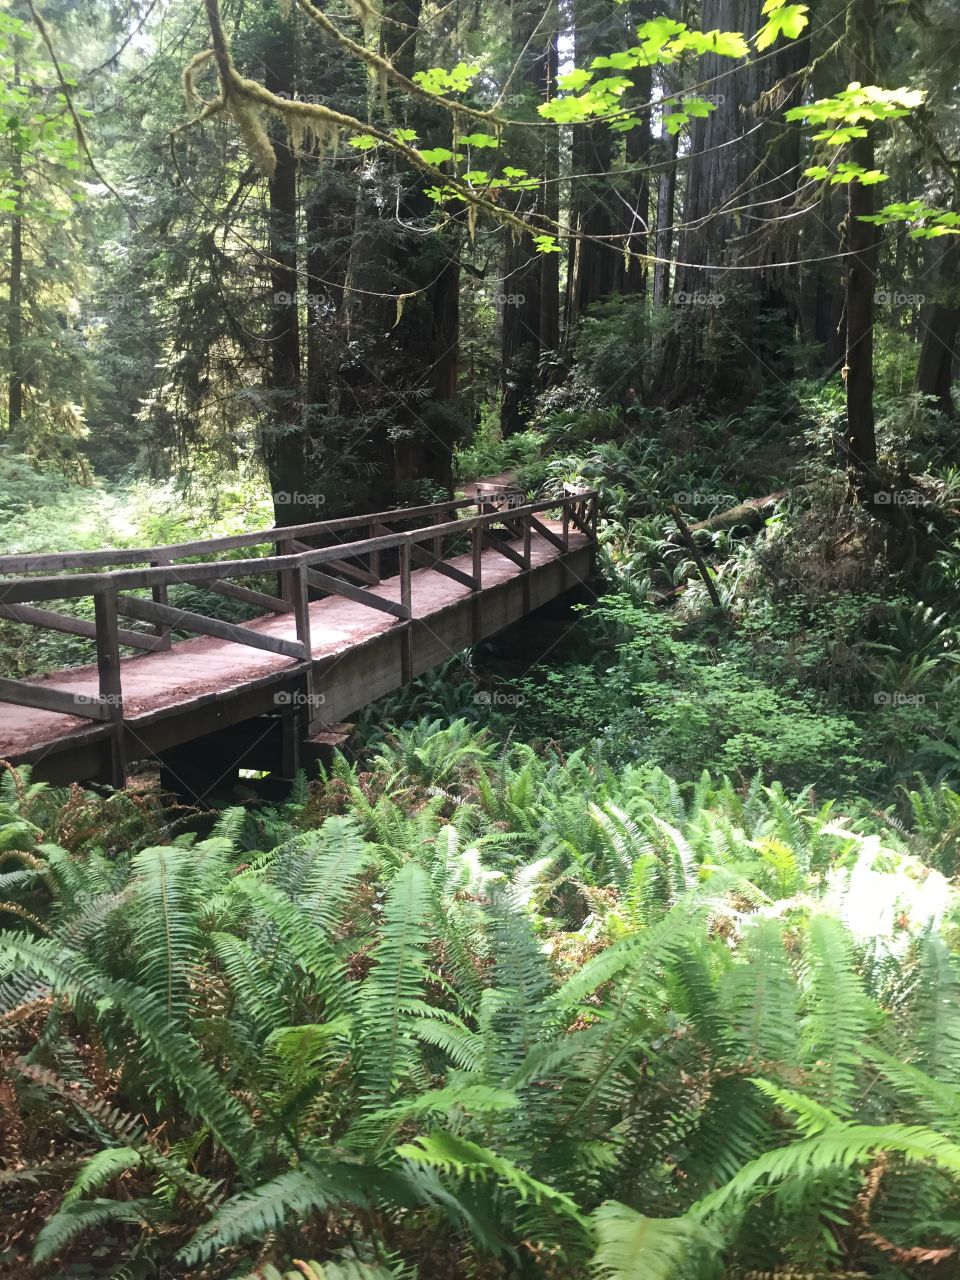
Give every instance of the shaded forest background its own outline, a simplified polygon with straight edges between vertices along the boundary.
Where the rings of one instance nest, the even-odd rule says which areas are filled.
[[[8,185],[2,252],[9,381],[2,435],[5,465],[28,458],[58,467],[76,481],[263,469],[273,494],[279,524],[320,506],[328,516],[449,492],[456,454],[482,428],[512,434],[558,404],[614,410],[623,432],[643,431],[644,413],[688,407],[736,414],[767,392],[776,408],[763,427],[772,440],[784,419],[803,429],[791,388],[796,379],[819,380],[839,398],[846,382],[869,416],[873,365],[850,357],[876,322],[878,349],[915,411],[949,413],[956,326],[956,237],[930,234],[929,221],[877,229],[858,220],[884,203],[957,215],[956,12],[947,2],[889,6],[816,0],[801,34],[746,57],[691,53],[626,73],[611,120],[557,125],[537,109],[564,100],[557,78],[628,48],[637,24],[668,16],[702,31],[755,32],[765,23],[759,0],[711,0],[681,6],[584,2],[568,6],[399,4],[382,12],[329,10],[337,32],[389,60],[401,77],[457,65],[474,68],[455,100],[510,123],[464,147],[459,172],[486,170],[491,154],[523,176],[488,195],[530,231],[453,200],[430,200],[427,178],[394,152],[307,119],[296,137],[276,115],[263,117],[277,163],[267,177],[231,118],[190,125],[199,97],[184,104],[183,69],[209,42],[201,5],[47,5],[42,36],[29,6],[10,4],[2,29],[9,105],[2,162]],[[223,27],[238,72],[291,103],[313,103],[409,135],[426,154],[449,154],[451,112],[378,78],[296,6],[223,5]],[[909,86],[924,105],[838,149],[784,113],[851,82]],[[837,183],[836,157],[858,147],[889,176],[883,186]],[[562,227],[557,252],[537,253],[531,232]],[[214,91],[210,62],[191,73],[190,95]],[[865,285],[848,306],[849,276],[860,261]],[[807,175],[827,151],[829,174]]]

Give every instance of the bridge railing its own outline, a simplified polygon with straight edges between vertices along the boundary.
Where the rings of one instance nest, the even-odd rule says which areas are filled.
[[[0,617],[40,628],[82,636],[95,641],[99,689],[96,695],[74,694],[36,682],[0,677],[0,701],[97,721],[121,735],[123,718],[120,658],[124,646],[147,652],[169,649],[173,630],[225,639],[287,657],[309,670],[312,659],[309,604],[311,590],[334,594],[378,610],[409,626],[412,618],[412,567],[429,567],[477,594],[482,588],[482,551],[491,547],[522,570],[531,568],[531,544],[534,534],[567,552],[572,528],[594,541],[597,527],[597,492],[566,487],[561,497],[516,505],[498,491],[423,506],[158,547],[0,557],[0,573],[32,576],[0,576]],[[267,615],[293,614],[296,639],[285,638],[169,604],[169,587],[185,584],[199,586],[259,608]],[[36,606],[38,602],[93,598],[94,621]],[[397,553],[399,600],[372,590],[380,584],[383,554]],[[276,554],[245,559],[202,561],[197,556],[273,543]],[[448,562],[450,544],[468,540],[471,550],[471,572]],[[237,580],[275,573],[278,577],[277,595],[238,584]],[[153,634],[120,626],[121,617],[153,625]],[[560,509],[562,520],[560,533],[539,517]],[[390,530],[387,525],[423,519],[425,524],[408,531]],[[367,536],[329,543],[330,539],[363,528]],[[477,514],[451,519],[444,517],[473,506]],[[305,538],[321,538],[329,544],[311,548]],[[149,590],[150,599],[128,593]]]

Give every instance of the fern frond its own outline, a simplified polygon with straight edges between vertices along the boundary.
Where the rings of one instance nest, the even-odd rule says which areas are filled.
[[[871,1025],[876,1023],[878,1015],[875,1007],[866,995],[856,969],[849,936],[835,920],[825,916],[816,916],[808,923],[804,951],[805,1014],[803,1024],[803,1036],[814,1089],[822,1102],[843,1116],[852,1112],[857,1082],[857,1072],[862,1060],[859,1046],[866,1041]]]
[[[157,1205],[149,1199],[129,1200],[94,1199],[74,1201],[64,1205],[46,1221],[38,1234],[33,1251],[34,1264],[46,1263],[58,1255],[79,1235],[90,1230],[102,1228],[108,1222],[128,1223],[146,1227],[157,1218]]]
[[[318,925],[328,933],[332,932],[340,922],[340,912],[354,891],[361,873],[376,854],[376,847],[364,840],[356,822],[352,818],[328,817],[315,835],[313,847],[313,864],[304,884],[303,906]]]
[[[187,1266],[195,1266],[206,1261],[219,1251],[247,1240],[261,1240],[269,1234],[277,1232],[291,1216],[299,1220],[346,1202],[359,1206],[367,1202],[361,1187],[360,1171],[341,1164],[325,1168],[309,1163],[304,1163],[256,1187],[229,1199],[195,1233],[178,1255],[178,1259]]]
[[[229,979],[232,992],[257,1039],[261,1040],[276,1028],[286,1025],[290,1018],[290,1012],[275,975],[245,939],[225,933],[210,934],[209,942],[215,955]]]
[[[738,1204],[742,1206],[758,1191],[789,1178],[819,1177],[829,1172],[849,1169],[867,1162],[882,1152],[897,1153],[910,1162],[929,1161],[956,1178],[960,1175],[960,1146],[933,1130],[922,1126],[840,1124],[814,1136],[802,1139],[782,1148],[766,1152],[743,1167],[727,1184],[700,1200],[689,1212],[695,1217],[702,1218]]]
[[[672,1280],[685,1273],[685,1265],[691,1252],[698,1247],[717,1244],[700,1223],[689,1217],[668,1219],[648,1217],[616,1201],[607,1201],[595,1210],[590,1218],[598,1245],[591,1261],[593,1269],[608,1280]]]
[[[375,963],[364,983],[360,1002],[361,1034],[361,1077],[368,1108],[372,1110],[383,1108],[390,1100],[397,1078],[411,1073],[415,1041],[412,1031],[414,1016],[404,1010],[422,1000],[427,971],[427,936],[424,924],[430,906],[430,884],[425,871],[416,863],[408,862],[394,878],[385,900],[383,933],[375,953]]]
[[[132,861],[135,893],[132,911],[138,963],[138,975],[143,986],[161,1000],[169,1017],[182,1018],[186,1013],[189,999],[188,976],[197,959],[199,947],[198,911],[192,883],[192,856],[188,851],[171,846],[143,849]]]
[[[131,1147],[105,1148],[88,1159],[79,1171],[73,1183],[64,1196],[63,1205],[67,1205],[97,1189],[125,1170],[137,1167],[141,1162],[140,1152]]]
[[[587,1220],[571,1197],[532,1177],[513,1162],[484,1147],[441,1130],[436,1130],[396,1149],[401,1158],[416,1162],[426,1163],[444,1172],[473,1179],[491,1175],[501,1184],[509,1188],[523,1201],[532,1200],[535,1204],[547,1206],[574,1224],[586,1230]]]
[[[235,884],[236,892],[247,898],[257,909],[263,919],[268,920],[275,926],[275,933],[267,940],[271,952],[279,944],[286,962],[309,978],[312,992],[323,1000],[326,1012],[332,1017],[347,1015],[351,1010],[351,987],[346,981],[343,966],[327,933],[318,923],[308,901],[305,907],[295,903],[274,885],[251,878],[239,878]]]
[[[72,1001],[91,1004],[106,997],[125,1018],[148,1050],[145,1060],[150,1070],[160,1072],[166,1083],[176,1091],[197,1118],[204,1121],[241,1168],[245,1166],[247,1140],[253,1135],[250,1119],[213,1069],[204,1061],[196,1041],[170,1021],[166,1008],[153,994],[128,982],[110,980],[92,970],[83,958],[63,947],[56,939],[27,939],[23,934],[0,933],[0,960],[9,959],[46,978],[55,993]]]

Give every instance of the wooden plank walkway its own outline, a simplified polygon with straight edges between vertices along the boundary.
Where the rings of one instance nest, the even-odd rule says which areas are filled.
[[[596,522],[595,494],[573,493],[550,504],[498,505],[487,491],[475,516],[449,520],[453,503],[297,528],[179,547],[41,557],[1,557],[0,568],[59,569],[55,577],[0,578],[0,612],[41,627],[66,617],[23,603],[92,594],[97,602],[98,662],[25,682],[0,679],[0,759],[34,764],[36,774],[57,781],[98,777],[122,783],[128,762],[150,757],[218,728],[263,714],[287,714],[293,734],[301,738],[339,720],[574,585],[589,572]],[[244,624],[225,624],[167,604],[168,587],[186,580],[273,610]],[[197,554],[222,552],[224,541],[251,546],[253,538],[282,545],[285,555],[253,561],[194,562]],[[132,636],[116,622],[123,613],[154,624],[154,632],[135,635],[154,649],[121,658],[120,647]],[[299,539],[329,535],[333,524],[368,527],[367,538],[314,549]],[[261,579],[275,568],[283,585],[276,597],[235,584],[241,573]],[[118,559],[153,564],[152,570],[123,569],[75,575],[68,569],[98,569]],[[380,559],[393,553],[399,571],[380,579]],[[171,644],[170,628],[206,632]],[[386,527],[406,519],[423,524],[402,534]],[[153,599],[127,593],[149,587]],[[192,563],[163,565],[189,554]],[[321,587],[331,594],[308,600]]]

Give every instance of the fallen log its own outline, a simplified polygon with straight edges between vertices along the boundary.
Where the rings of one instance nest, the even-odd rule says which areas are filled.
[[[715,514],[706,519],[689,525],[690,532],[707,531],[711,532],[726,531],[739,526],[758,530],[776,507],[791,491],[783,490],[758,498],[750,499]]]

